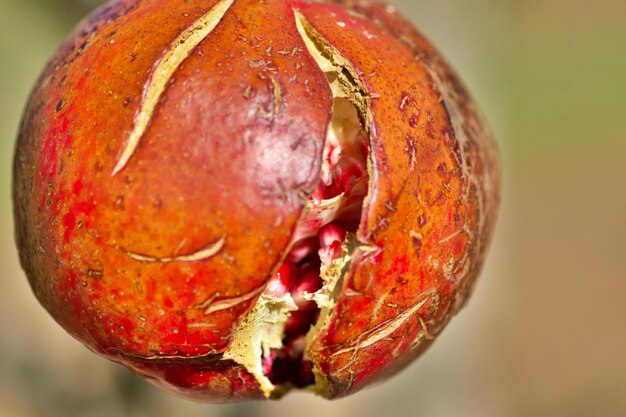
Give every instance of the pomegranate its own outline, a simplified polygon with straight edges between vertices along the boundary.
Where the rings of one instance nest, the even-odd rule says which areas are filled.
[[[466,301],[482,265],[493,230],[499,198],[499,161],[490,133],[458,79],[435,50],[393,7],[365,0],[115,0],[96,11],[80,25],[52,59],[39,80],[25,112],[15,155],[14,194],[17,242],[22,262],[35,295],[58,323],[90,349],[133,370],[155,384],[184,397],[207,401],[278,398],[292,388],[305,388],[327,398],[345,396],[398,371],[424,351]]]

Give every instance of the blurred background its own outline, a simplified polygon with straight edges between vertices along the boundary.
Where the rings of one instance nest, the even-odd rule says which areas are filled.
[[[94,355],[59,328],[36,301],[19,266],[13,240],[10,183],[13,147],[18,125],[29,90],[46,61],[75,24],[99,2],[74,0],[1,0],[0,11],[0,417],[185,416],[189,417],[274,416],[377,416],[583,417],[626,416],[626,85],[626,1],[615,0],[549,0],[398,0],[394,3],[440,48],[468,85],[493,128],[500,145],[504,170],[504,196],[497,232],[485,270],[472,301],[421,359],[394,379],[343,400],[328,402],[306,394],[291,394],[282,402],[235,405],[201,405],[168,396],[116,365]]]

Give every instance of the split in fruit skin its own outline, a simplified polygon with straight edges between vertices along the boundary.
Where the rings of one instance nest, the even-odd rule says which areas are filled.
[[[355,233],[360,220],[362,204],[366,188],[362,184],[368,182],[367,167],[368,146],[365,132],[359,120],[357,108],[347,99],[335,98],[332,119],[326,141],[323,164],[318,187],[309,199],[309,208],[302,219],[300,228],[293,234],[297,241],[293,242],[289,254],[269,281],[265,291],[278,299],[289,294],[293,303],[284,327],[283,347],[279,349],[264,349],[262,361],[264,373],[274,385],[290,384],[296,387],[305,387],[315,383],[312,364],[304,358],[307,334],[319,318],[320,310],[314,298],[315,293],[323,287],[324,283],[321,277],[321,268],[328,265],[341,256],[341,249],[348,233]],[[315,209],[333,199],[339,202],[334,217],[319,216]],[[346,211],[341,211],[349,205],[354,206]]]

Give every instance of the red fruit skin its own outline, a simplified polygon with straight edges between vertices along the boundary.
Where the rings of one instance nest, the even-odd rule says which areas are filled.
[[[317,186],[327,128],[331,116],[332,94],[324,74],[309,54],[295,24],[295,9],[354,66],[371,99],[370,152],[370,188],[357,234],[358,241],[376,251],[355,249],[333,311],[304,354],[313,363],[318,380],[317,392],[329,398],[344,396],[395,372],[419,355],[466,301],[482,265],[493,230],[499,198],[499,164],[492,137],[461,84],[433,47],[390,7],[366,1],[303,2],[292,0],[235,0],[213,31],[196,46],[173,74],[138,145],[127,164],[113,176],[156,67],[180,34],[217,4],[217,0],[116,0],[97,10],[78,27],[49,63],[33,92],[20,129],[14,168],[14,207],[20,259],[37,299],[70,334],[99,354],[123,364],[158,385],[181,396],[210,402],[266,398],[254,376],[244,366],[223,358],[233,332],[283,260],[307,200]],[[212,257],[183,261],[213,244],[218,250]],[[229,309],[210,310],[217,302],[238,299]]]

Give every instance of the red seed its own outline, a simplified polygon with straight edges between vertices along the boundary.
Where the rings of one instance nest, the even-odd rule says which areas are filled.
[[[356,180],[364,175],[364,169],[360,161],[352,157],[342,157],[333,168],[333,172],[334,188],[337,194],[338,195],[347,190]]]
[[[322,248],[318,251],[318,255],[320,258],[323,264],[329,264],[332,260],[336,259],[340,256],[341,250],[341,242],[335,240],[332,244],[324,248]]]
[[[319,242],[322,249],[331,245],[334,241],[340,242],[344,240],[346,232],[344,228],[340,227],[333,223],[330,223],[320,229],[319,234]]]
[[[298,278],[298,279],[291,289],[291,294],[299,310],[307,310],[316,309],[318,305],[313,301],[306,298],[307,294],[312,294],[321,288],[322,282],[319,273],[319,268],[312,266],[302,272],[302,276]]]
[[[314,310],[298,310],[290,313],[290,315],[285,324],[285,333],[290,335],[299,334],[303,334],[307,332],[312,323],[314,323],[315,317],[318,311]]]
[[[277,297],[281,297],[285,295],[289,290],[292,285],[292,281],[293,271],[292,267],[289,262],[284,262],[280,267],[276,273],[272,277],[269,281],[266,289],[266,293]]]
[[[273,363],[279,352],[280,351],[272,350],[268,356],[264,356],[262,359],[262,363],[263,369],[265,374],[269,374],[272,370],[272,367]]]
[[[297,242],[293,247],[288,256],[288,260],[294,264],[295,264],[312,255],[318,251],[319,247],[318,240],[315,237],[308,239]]]

